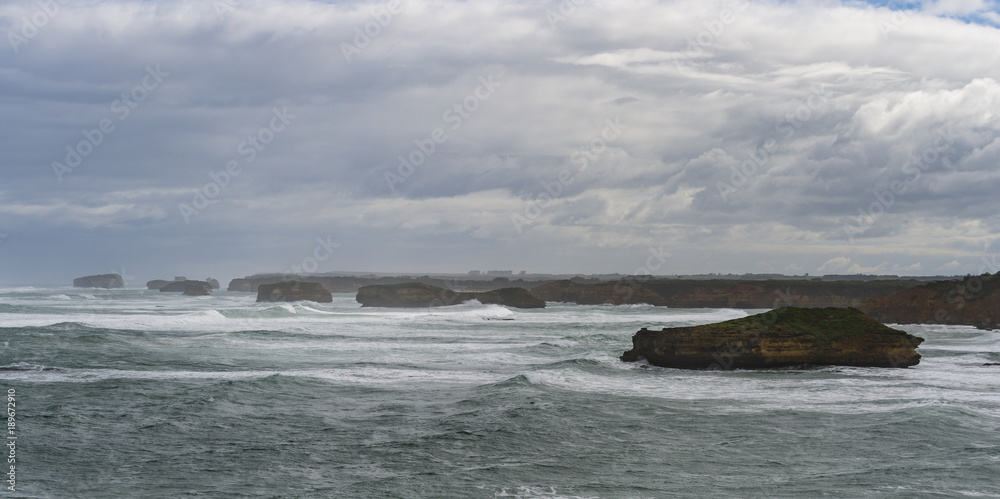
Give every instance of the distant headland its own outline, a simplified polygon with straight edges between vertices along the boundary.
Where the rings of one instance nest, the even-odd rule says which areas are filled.
[[[977,276],[913,277],[861,275],[788,276],[773,274],[709,274],[690,276],[659,277],[612,274],[585,276],[533,274],[494,271],[485,273],[474,272],[464,275],[395,275],[364,273],[310,274],[259,274],[230,280],[227,291],[258,293],[260,286],[292,282],[319,284],[328,293],[355,293],[358,301],[367,307],[427,307],[454,304],[473,299],[522,308],[541,307],[546,302],[562,302],[589,305],[645,304],[676,308],[712,308],[775,309],[788,306],[809,308],[854,307],[880,321],[888,323],[933,323],[967,325],[988,329],[1000,328],[1000,273]],[[208,294],[220,284],[213,279],[192,282],[180,277],[173,280],[150,280],[147,288],[198,295]],[[76,287],[125,287],[120,276],[112,274],[82,277],[73,281]],[[281,294],[290,298],[298,294]]]

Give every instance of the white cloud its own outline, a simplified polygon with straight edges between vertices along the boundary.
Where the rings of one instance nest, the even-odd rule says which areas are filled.
[[[908,265],[904,265],[894,264],[892,267],[892,272],[896,273],[907,274],[923,271],[923,264],[919,262]]]
[[[874,266],[864,266],[854,263],[847,271],[848,274],[877,274],[885,272],[889,265],[886,261]]]
[[[243,264],[268,263],[283,242],[341,233],[344,268],[446,266],[445,253],[458,271],[486,259],[541,270],[630,272],[650,246],[671,245],[673,272],[701,272],[815,268],[822,272],[921,272],[920,263],[973,259],[1000,240],[997,193],[1000,188],[1000,31],[942,16],[992,16],[979,1],[939,1],[914,11],[885,38],[878,25],[894,14],[889,9],[834,2],[754,2],[718,27],[730,2],[588,3],[553,30],[541,4],[413,0],[348,64],[341,48],[382,4],[297,1],[244,1],[220,18],[209,2],[121,0],[67,5],[24,46],[0,52],[0,76],[6,84],[0,112],[19,119],[0,123],[0,145],[5,155],[1,232],[35,231],[39,246],[64,239],[67,227],[104,229],[106,244],[141,253],[155,237],[197,241],[278,235],[273,253],[247,254]],[[114,117],[116,129],[62,184],[55,181],[50,166],[103,118]],[[235,158],[243,169],[190,225],[183,222],[177,207]],[[139,84],[147,65],[160,64],[171,76],[124,120],[116,119],[110,103]],[[392,193],[383,177],[438,127],[449,137]],[[286,107],[298,117],[249,163],[237,147],[265,125],[274,107]],[[573,179],[520,235],[510,220],[566,170]],[[851,243],[843,231],[898,181],[905,185]],[[949,126],[955,143],[917,171],[906,163],[933,145],[941,126]],[[0,27],[11,29],[37,8],[29,2],[0,5]],[[474,98],[482,76],[499,75],[500,86],[486,99]],[[599,141],[608,118],[629,127],[613,140]],[[29,262],[37,252],[9,253],[4,258]],[[459,104],[460,127],[445,116]],[[735,186],[726,200],[720,196],[720,182]],[[775,147],[763,157],[758,150],[773,139]]]
[[[851,264],[851,259],[847,257],[836,257],[827,261],[817,269],[817,272],[822,273],[833,273],[840,272],[847,268]]]
[[[953,260],[946,263],[935,269],[937,271],[953,271],[959,269],[961,266],[958,260]]]
[[[928,3],[923,6],[922,10],[928,13],[938,15],[953,15],[962,16],[990,10],[990,5],[984,0],[937,0]]]

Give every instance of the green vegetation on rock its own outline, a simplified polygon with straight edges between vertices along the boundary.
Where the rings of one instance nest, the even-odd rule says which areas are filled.
[[[664,329],[660,331],[644,329],[633,335],[633,348],[622,355],[624,362],[644,359],[657,366],[699,369],[777,367],[803,364],[887,367],[907,367],[919,363],[920,355],[914,350],[924,340],[880,323],[854,308],[816,308],[784,307],[761,314],[707,325]]]

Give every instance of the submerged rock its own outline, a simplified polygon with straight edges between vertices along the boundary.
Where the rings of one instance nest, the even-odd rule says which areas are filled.
[[[119,288],[124,288],[125,284],[123,278],[117,274],[105,274],[101,275],[93,275],[74,279],[73,286],[83,288],[104,288],[108,289]]]
[[[319,283],[298,281],[285,281],[283,282],[268,284],[259,284],[258,290],[257,302],[280,302],[303,301],[310,301],[326,303],[332,302],[332,294]]]
[[[359,288],[356,299],[364,307],[423,308],[453,305],[472,300],[477,300],[484,304],[496,304],[519,308],[545,308],[545,302],[523,288],[505,288],[484,292],[459,292],[419,282],[388,285],[372,285]]]
[[[631,362],[645,359],[651,364],[663,367],[695,369],[771,368],[798,365],[833,365],[871,367],[909,367],[919,363],[920,355],[915,349],[924,339],[885,326],[855,308],[809,308],[785,307],[765,313],[718,323],[691,327],[669,328],[658,331],[642,329],[633,336],[633,348],[621,356],[622,361]]]

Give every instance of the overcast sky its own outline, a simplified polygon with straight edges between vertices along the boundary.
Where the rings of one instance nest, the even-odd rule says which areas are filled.
[[[561,273],[869,273],[924,275],[994,272],[1000,249],[1000,20],[997,1],[969,0],[900,3],[847,1],[474,1],[324,2],[300,0],[180,0],[174,1],[16,0],[0,5],[0,284],[70,283],[74,276],[121,271],[133,286],[176,275],[227,279],[260,272],[353,270],[430,273],[498,269]]]

